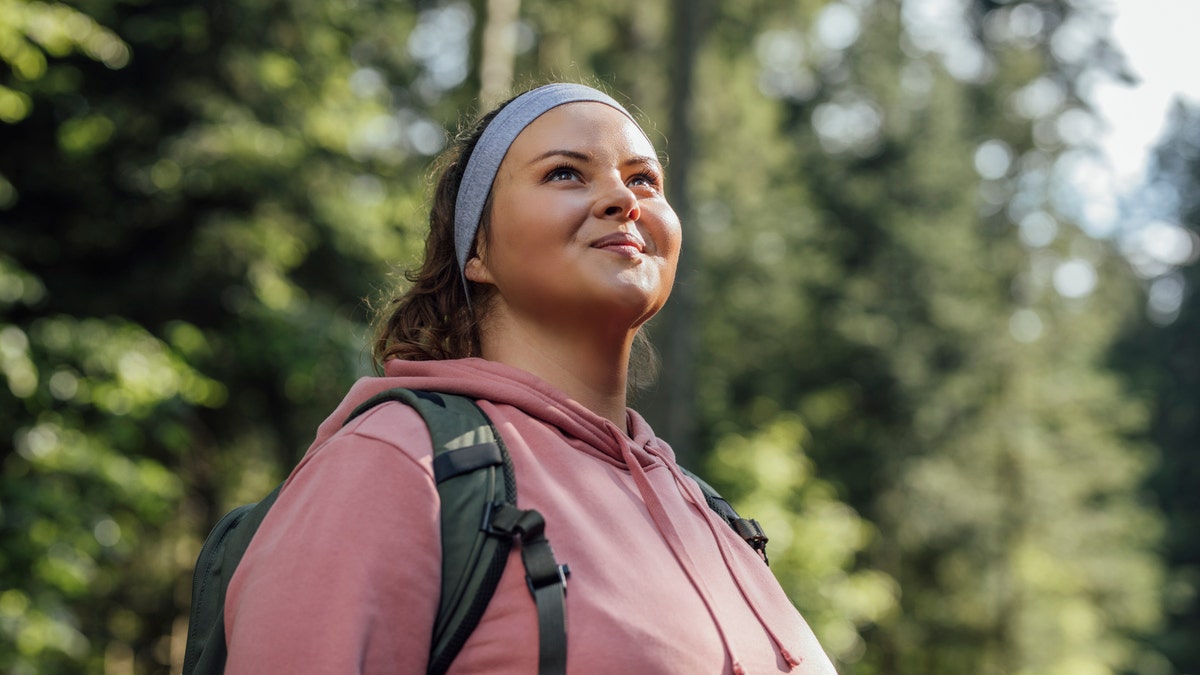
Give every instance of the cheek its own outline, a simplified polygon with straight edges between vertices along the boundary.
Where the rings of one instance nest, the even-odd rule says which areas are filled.
[[[661,255],[673,266],[677,263],[682,245],[682,227],[677,217],[673,211],[668,210],[660,220],[655,235],[658,241]]]
[[[525,195],[518,194],[502,201],[498,200],[492,223],[492,233],[495,239],[518,249],[518,256],[528,256],[531,250],[545,249],[547,246],[569,241],[582,219],[580,206],[560,196],[533,193]]]
[[[501,265],[511,264],[513,258],[519,259],[523,251],[527,251],[530,245],[529,218],[523,217],[514,204],[497,198],[489,227],[488,254],[487,258],[491,263]]]

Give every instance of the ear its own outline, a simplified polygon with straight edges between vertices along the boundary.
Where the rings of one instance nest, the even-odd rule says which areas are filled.
[[[465,276],[468,280],[476,283],[489,284],[494,284],[494,281],[487,267],[483,261],[478,255],[469,259],[466,264],[465,271]]]

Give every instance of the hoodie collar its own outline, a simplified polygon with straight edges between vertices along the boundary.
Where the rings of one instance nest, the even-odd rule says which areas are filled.
[[[399,387],[465,396],[477,400],[486,400],[497,406],[513,406],[528,415],[557,428],[569,437],[576,438],[615,462],[625,465],[627,458],[620,444],[627,443],[640,464],[647,466],[657,461],[673,462],[674,454],[666,443],[656,437],[648,423],[634,410],[626,408],[628,434],[537,376],[512,366],[479,358],[445,360],[411,361],[393,359],[385,363],[384,377],[361,377],[334,412],[319,428],[315,448],[338,430],[355,407],[372,396],[387,389]]]

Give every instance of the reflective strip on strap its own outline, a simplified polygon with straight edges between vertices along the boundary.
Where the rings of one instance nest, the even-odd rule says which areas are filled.
[[[501,465],[504,461],[499,447],[494,441],[448,451],[434,457],[433,468],[436,481],[440,483],[451,478],[488,466]]]

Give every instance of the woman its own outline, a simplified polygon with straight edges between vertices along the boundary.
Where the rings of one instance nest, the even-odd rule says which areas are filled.
[[[425,670],[439,590],[438,494],[432,477],[430,436],[420,417],[405,405],[383,404],[341,427],[349,412],[377,392],[396,386],[464,395],[476,400],[498,429],[512,456],[522,507],[539,510],[558,559],[569,564],[567,672],[576,673],[832,673],[832,665],[761,559],[707,507],[695,483],[681,473],[670,449],[626,403],[626,375],[638,330],[668,300],[682,243],[680,223],[664,196],[663,171],[651,142],[626,110],[605,94],[581,85],[553,84],[524,93],[482,119],[447,163],[436,186],[425,259],[409,290],[389,307],[374,349],[385,376],[360,380],[318,432],[315,442],[288,481],[233,578],[227,602],[228,672],[417,673]],[[510,561],[481,620],[451,665],[451,673],[537,673],[538,617],[519,562]]]

